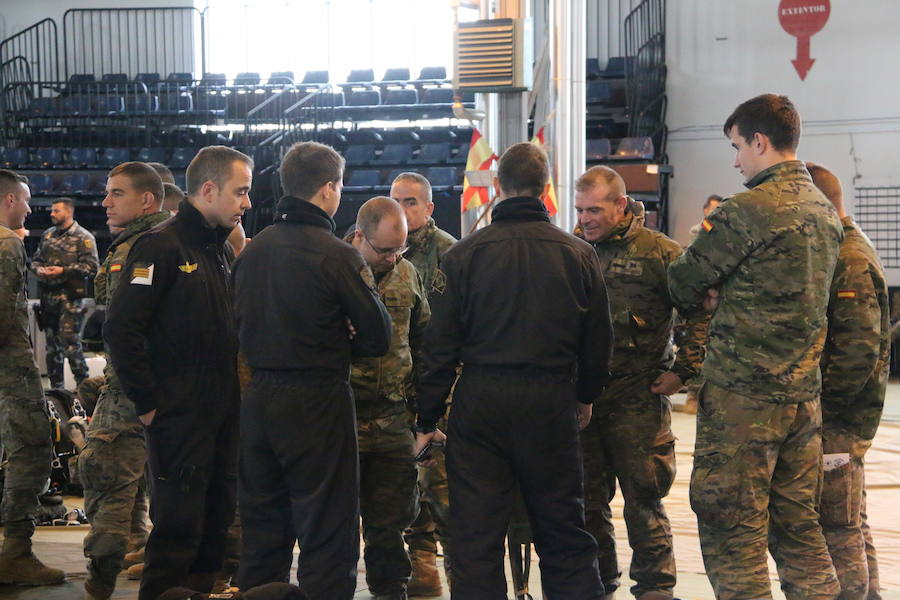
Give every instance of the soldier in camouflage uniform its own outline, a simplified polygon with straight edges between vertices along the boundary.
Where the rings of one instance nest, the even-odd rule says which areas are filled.
[[[142,545],[147,536],[148,508],[146,484],[144,478],[146,451],[143,426],[137,416],[134,405],[123,393],[111,364],[107,363],[105,371],[106,385],[102,390],[87,432],[86,445],[78,459],[79,475],[84,488],[85,510],[92,528],[84,540],[84,552],[89,561],[85,587],[88,599],[105,599],[111,596],[131,539],[131,547]],[[163,197],[162,182],[155,170],[142,163],[133,162],[118,165],[109,174],[103,206],[107,209],[108,225],[124,229],[114,241],[95,279],[95,294],[98,304],[107,304],[120,283],[126,259],[132,246],[142,234],[169,217],[169,212],[159,212]]]
[[[44,566],[31,552],[31,539],[39,506],[38,495],[46,489],[50,473],[51,443],[48,413],[28,331],[27,302],[25,288],[25,250],[22,240],[12,231],[23,226],[25,218],[31,212],[29,206],[30,193],[26,178],[8,170],[0,170],[0,366],[0,436],[5,452],[5,476],[0,515],[4,524],[4,538],[0,558],[0,584],[20,584],[39,585],[59,583],[65,580],[65,572]]]
[[[405,537],[409,550],[413,570],[408,592],[413,595],[441,595],[442,589],[436,566],[437,546],[436,539],[440,540],[444,553],[444,566],[448,583],[450,570],[449,555],[450,534],[448,525],[449,515],[449,494],[444,456],[441,452],[436,459],[437,463],[431,467],[419,467],[419,514]],[[406,215],[409,232],[407,243],[409,249],[404,257],[413,264],[421,277],[424,289],[430,292],[434,274],[440,265],[440,257],[457,241],[453,236],[437,227],[432,215],[434,208],[431,185],[426,178],[417,173],[407,172],[397,176],[392,184],[390,194],[403,208]],[[437,425],[442,431],[446,431],[446,417]]]
[[[377,289],[391,316],[392,336],[389,352],[382,357],[353,360],[350,380],[356,404],[360,465],[360,506],[362,519],[367,583],[375,599],[398,600],[407,598],[406,588],[411,572],[410,560],[405,549],[402,534],[416,516],[416,469],[412,453],[414,438],[412,431],[415,385],[421,364],[420,354],[422,338],[431,313],[420,277],[412,263],[401,258],[406,248],[407,228],[402,209],[391,198],[377,197],[366,202],[359,210],[356,229],[348,240],[361,254],[373,271]]]
[[[43,233],[41,242],[33,258],[31,267],[39,280],[42,322],[46,337],[46,357],[48,374],[52,389],[64,388],[64,359],[68,358],[69,364],[77,384],[88,377],[88,370],[83,353],[80,336],[84,312],[82,301],[87,292],[86,279],[96,276],[99,262],[95,239],[93,235],[74,221],[74,204],[71,198],[60,198],[53,202],[50,218],[54,226]]]
[[[743,102],[728,119],[723,130],[736,150],[735,165],[747,179],[747,191],[728,198],[704,220],[697,240],[669,268],[669,288],[675,305],[689,311],[703,305],[713,310],[702,373],[706,383],[700,393],[690,503],[697,516],[701,547],[708,576],[718,599],[772,598],[765,550],[773,555],[787,600],[835,598],[840,591],[816,511],[821,477],[820,359],[826,336],[828,295],[843,233],[836,211],[813,184],[803,163],[795,159],[800,129],[799,116],[788,98],[769,94]]]
[[[841,184],[835,175],[820,165],[807,163],[813,182],[833,204],[843,224],[844,235],[831,287],[828,312],[828,330],[821,362],[822,381],[823,449],[825,460],[824,486],[820,506],[820,522],[841,587],[841,599],[862,600],[879,597],[877,563],[872,563],[873,573],[869,573],[864,528],[864,456],[876,432],[882,413],[887,384],[890,353],[890,311],[884,271],[873,245],[844,209]]]
[[[598,541],[599,571],[607,594],[612,594],[619,587],[619,571],[610,506],[618,479],[625,502],[624,515],[632,552],[630,575],[635,584],[630,590],[635,597],[643,600],[671,598],[677,577],[670,524],[661,500],[668,494],[675,475],[675,438],[671,428],[671,404],[668,398],[699,372],[705,338],[706,313],[700,309],[686,316],[687,332],[675,358],[671,341],[674,313],[667,282],[667,268],[683,251],[677,243],[661,233],[644,227],[644,205],[627,197],[624,180],[612,169],[595,165],[576,181],[575,205],[582,237],[594,246],[602,265],[615,332],[611,379],[601,397],[594,401],[593,419],[581,433],[584,467],[586,528]]]

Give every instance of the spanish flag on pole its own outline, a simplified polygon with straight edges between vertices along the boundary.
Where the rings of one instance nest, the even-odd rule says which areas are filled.
[[[466,171],[478,171],[482,170],[489,171],[492,162],[498,158],[481,134],[478,129],[473,129],[466,167]],[[473,207],[478,207],[488,203],[488,188],[471,185],[467,175],[464,180],[461,205],[463,213]]]
[[[554,216],[558,211],[558,205],[555,191],[555,187],[552,174],[552,162],[551,164],[551,171],[549,179],[549,184],[548,192],[541,197],[541,199],[547,209],[550,216]],[[542,126],[537,132],[531,141],[534,144],[547,151],[544,139],[544,127]]]

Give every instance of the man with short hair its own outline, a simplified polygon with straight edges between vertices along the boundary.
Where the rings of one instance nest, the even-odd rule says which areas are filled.
[[[87,598],[102,600],[110,597],[115,588],[117,575],[122,570],[125,553],[143,546],[149,533],[147,487],[145,478],[146,448],[144,430],[133,402],[125,393],[113,367],[112,361],[107,361],[104,377],[85,438],[85,444],[78,457],[79,477],[84,488],[85,508],[91,528],[84,540],[84,552],[88,560],[86,587]],[[170,217],[169,213],[160,211],[162,199],[162,182],[156,172],[143,162],[125,162],[109,171],[103,206],[106,210],[108,225],[122,230],[113,241],[95,279],[95,297],[98,305],[107,306],[126,275],[125,264],[135,242],[150,229]]]
[[[358,213],[355,230],[349,240],[372,269],[379,295],[390,313],[393,331],[389,351],[382,357],[353,360],[350,380],[355,400],[360,461],[360,506],[362,520],[367,583],[373,596],[381,600],[405,600],[411,569],[402,534],[415,518],[417,494],[416,489],[416,468],[412,453],[415,440],[412,429],[415,400],[415,387],[421,367],[422,338],[430,316],[427,296],[416,268],[404,258],[407,238],[406,218],[399,204],[387,197],[375,197],[363,204]]]
[[[172,171],[164,164],[157,162],[148,162],[146,164],[155,170],[164,184],[168,184],[175,185],[175,180]]]
[[[259,233],[236,261],[234,272],[235,307],[241,350],[253,375],[241,402],[240,499],[243,533],[238,585],[244,589],[289,578],[295,539],[302,548],[298,570],[301,588],[314,600],[350,600],[355,592],[359,544],[359,461],[353,394],[348,381],[351,359],[380,356],[389,350],[392,322],[377,293],[371,269],[355,248],[335,237],[333,216],[340,205],[344,160],[333,148],[312,141],[294,144],[281,160],[280,175],[284,193],[275,208],[275,223]]]
[[[29,334],[27,309],[25,251],[23,242],[13,231],[23,227],[26,216],[31,213],[29,202],[31,196],[27,178],[12,171],[0,169],[0,366],[0,439],[4,445],[5,471],[0,517],[4,524],[4,538],[0,556],[0,584],[41,585],[61,583],[67,578],[62,570],[45,566],[32,554],[31,545],[39,504],[38,497],[46,488],[50,473],[51,447],[48,412]]]
[[[820,366],[822,377],[821,401],[823,418],[822,449],[824,456],[824,486],[819,507],[820,521],[841,588],[841,598],[860,600],[876,597],[879,591],[877,563],[873,545],[868,558],[866,538],[864,456],[872,442],[881,418],[888,379],[890,352],[890,311],[885,273],[873,244],[844,209],[841,181],[829,170],[818,164],[806,162],[812,181],[833,204],[843,225],[844,235],[831,287],[828,311],[828,330]]]
[[[173,183],[163,182],[164,191],[163,210],[168,211],[173,213],[177,213],[180,203],[184,200],[185,196],[184,192]]]
[[[88,295],[88,278],[93,278],[98,271],[99,263],[96,241],[93,235],[74,220],[74,202],[71,198],[61,197],[52,202],[50,217],[53,226],[42,234],[41,241],[30,266],[39,280],[41,320],[46,336],[46,362],[51,388],[61,390],[64,386],[64,362],[67,357],[77,386],[88,377],[88,369],[84,356],[80,336],[84,313],[82,299]]]
[[[104,335],[115,372],[145,429],[150,487],[150,514],[154,525],[147,542],[139,600],[154,600],[168,588],[183,585],[209,593],[222,566],[226,533],[234,515],[239,395],[237,372],[237,340],[229,284],[230,266],[224,250],[225,239],[249,207],[253,159],[224,145],[202,148],[187,168],[188,195],[177,215],[142,235],[133,247],[122,270],[126,279],[118,286],[109,305]]]
[[[451,567],[449,558],[450,534],[448,522],[449,518],[449,496],[444,455],[440,452],[433,467],[419,467],[419,515],[405,536],[412,566],[412,573],[408,588],[410,595],[434,596],[442,594],[442,588],[436,565],[438,538],[444,550],[444,570],[449,582]],[[403,207],[409,229],[407,241],[408,250],[403,257],[413,264],[421,277],[426,295],[430,289],[434,275],[439,267],[441,258],[448,248],[457,241],[454,237],[437,226],[432,216],[434,208],[431,184],[424,176],[414,172],[406,172],[398,175],[391,185],[390,196]],[[446,418],[437,426],[443,430],[446,426]]]
[[[699,396],[698,423],[690,492],[691,505],[696,515],[706,571],[718,599],[771,598],[766,551],[770,551],[776,562],[783,591],[788,599],[835,598],[840,590],[819,523],[817,505],[821,468],[820,358],[826,337],[828,295],[843,233],[835,209],[814,185],[796,152],[800,136],[800,118],[789,98],[766,93],[740,104],[726,121],[723,130],[736,152],[734,165],[746,179],[748,191],[731,196],[703,220],[699,238],[669,267],[669,289],[676,307],[689,312],[704,306],[713,311],[702,372],[705,382]]]
[[[581,432],[585,477],[585,513],[587,529],[598,540],[600,573],[607,595],[617,590],[621,574],[617,560],[615,534],[609,507],[618,483],[625,501],[624,515],[632,551],[630,575],[635,584],[630,590],[638,600],[660,600],[671,597],[676,583],[676,568],[670,524],[661,500],[668,494],[675,476],[675,437],[672,431],[670,396],[700,372],[707,316],[702,310],[686,315],[687,333],[675,356],[671,340],[675,313],[668,288],[667,267],[682,254],[682,248],[667,236],[644,226],[644,206],[626,195],[625,182],[617,172],[606,166],[593,166],[576,180],[575,206],[583,238],[593,246],[600,260],[610,302],[615,336],[610,382],[601,396],[594,401],[592,422]]]
[[[506,599],[507,587],[503,569],[504,543],[516,486],[522,493],[540,560],[543,590],[547,598],[601,599],[604,593],[597,566],[597,544],[585,529],[581,456],[578,431],[589,423],[592,405],[608,381],[612,331],[605,287],[597,253],[586,243],[552,225],[540,197],[548,186],[549,166],[545,151],[530,143],[512,145],[500,159],[495,187],[500,199],[492,214],[492,224],[460,241],[447,251],[431,285],[432,319],[425,338],[426,369],[418,387],[417,452],[445,435],[436,428],[461,362],[463,368],[455,389],[453,411],[448,430],[447,467],[449,480],[454,596],[484,600]],[[539,318],[542,327],[531,327]]]

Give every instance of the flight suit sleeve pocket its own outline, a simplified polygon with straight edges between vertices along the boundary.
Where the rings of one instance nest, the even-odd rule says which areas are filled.
[[[742,500],[744,496],[745,477],[735,457],[719,449],[710,449],[695,454],[690,487],[690,504],[699,521],[721,529],[732,529],[740,523]]]

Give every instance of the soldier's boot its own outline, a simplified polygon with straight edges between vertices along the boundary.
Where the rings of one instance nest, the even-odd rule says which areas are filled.
[[[145,548],[143,546],[132,552],[127,553],[124,558],[124,565],[128,567],[144,562],[144,556]]]
[[[85,590],[84,600],[109,600],[115,590],[115,586],[111,585],[103,584],[89,578],[85,582],[84,586]]]
[[[44,565],[32,552],[31,541],[30,537],[5,537],[0,555],[0,583],[22,585],[51,585],[63,583],[66,579],[66,575],[64,571]]]
[[[436,563],[436,553],[420,549],[410,550],[409,554],[412,570],[411,578],[407,587],[407,593],[411,596],[441,596],[443,591]]]
[[[142,578],[144,567],[144,563],[138,563],[130,566],[126,571],[126,575],[127,579],[132,580],[141,580]]]

